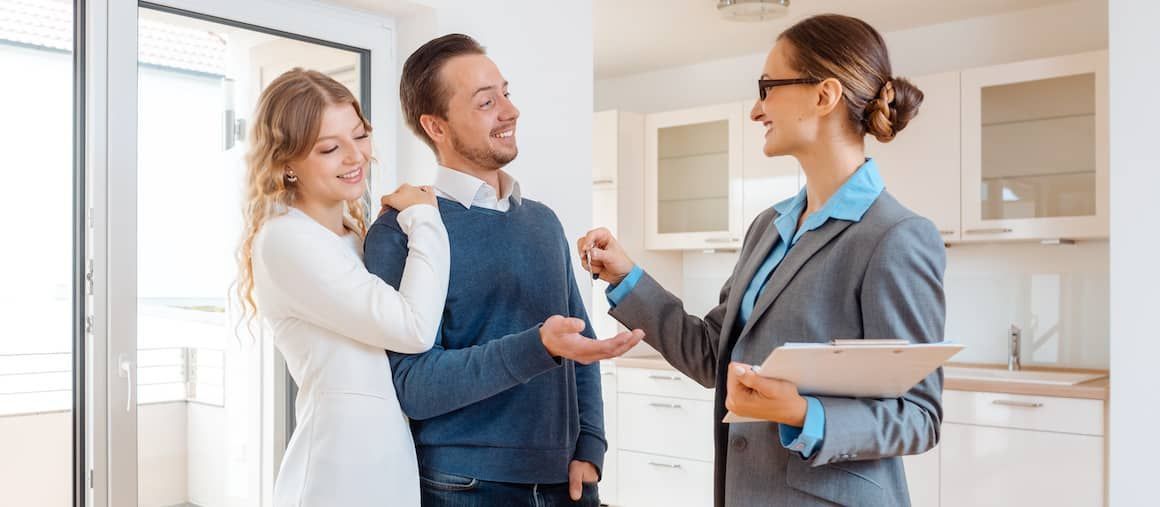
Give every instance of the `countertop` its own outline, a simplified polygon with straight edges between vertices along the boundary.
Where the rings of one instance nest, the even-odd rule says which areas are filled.
[[[1009,394],[1104,400],[1108,400],[1110,378],[1099,379],[1071,386],[1050,385],[1012,380],[984,380],[953,378],[945,378],[944,390],[987,392]],[[612,361],[617,367],[654,369],[675,371],[675,369],[659,356],[624,357]],[[1056,371],[1063,372],[1108,373],[1103,370],[1024,367],[1025,371]],[[1004,369],[1003,365],[957,363],[948,363],[947,367],[991,368]]]

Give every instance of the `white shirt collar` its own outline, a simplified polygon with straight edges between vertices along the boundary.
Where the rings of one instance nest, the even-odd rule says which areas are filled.
[[[507,212],[512,202],[519,205],[522,200],[519,183],[512,176],[504,171],[499,170],[499,180],[503,195],[497,197],[495,189],[482,180],[466,173],[451,169],[440,165],[436,175],[435,186],[440,196],[456,201],[466,208],[477,207]]]

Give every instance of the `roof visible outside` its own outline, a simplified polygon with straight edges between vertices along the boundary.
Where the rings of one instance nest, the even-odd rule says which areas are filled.
[[[225,34],[173,25],[141,18],[138,28],[138,55],[140,63],[217,75],[225,75],[227,40]],[[0,0],[0,42],[8,41],[23,45],[63,51],[72,51],[73,15],[71,2],[55,0]]]

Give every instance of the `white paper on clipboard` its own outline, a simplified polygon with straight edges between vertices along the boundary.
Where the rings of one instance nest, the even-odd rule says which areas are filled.
[[[759,375],[793,382],[801,395],[888,399],[900,397],[966,346],[953,343],[893,344],[888,341],[869,341],[861,343],[851,340],[832,343],[789,343],[774,350],[760,366]],[[735,415],[731,412],[723,419],[724,423],[755,422],[760,420]]]

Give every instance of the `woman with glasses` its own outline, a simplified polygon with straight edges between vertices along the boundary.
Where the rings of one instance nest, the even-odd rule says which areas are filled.
[[[868,134],[885,143],[893,139],[917,113],[924,94],[909,81],[893,75],[884,40],[875,29],[857,18],[823,14],[802,21],[781,33],[763,65],[751,119],[765,126],[764,155],[796,157],[806,176],[806,186],[794,197],[772,205],[754,220],[745,238],[738,263],[720,293],[720,304],[702,318],[685,313],[682,303],[632,261],[607,229],[595,229],[579,240],[578,251],[588,256],[587,269],[609,282],[610,314],[628,327],[644,329],[648,341],[669,363],[705,386],[716,388],[715,419],[716,505],[909,505],[909,498],[901,456],[925,452],[936,445],[940,434],[942,373],[937,370],[897,400],[861,399],[801,395],[793,383],[761,377],[747,365],[760,364],[773,349],[788,342],[826,342],[836,338],[891,338],[917,343],[943,341],[945,314],[943,287],[945,254],[942,240],[933,223],[905,208],[885,190],[876,162],[864,154],[864,137]],[[727,411],[762,421],[728,424],[720,422]]]

